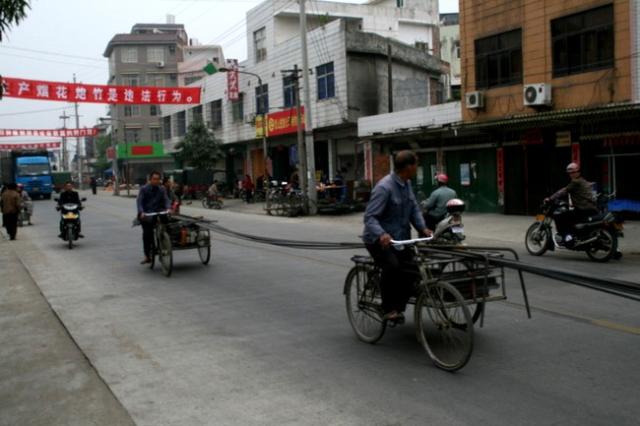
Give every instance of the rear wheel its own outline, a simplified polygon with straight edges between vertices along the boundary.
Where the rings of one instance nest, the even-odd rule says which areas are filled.
[[[551,236],[550,230],[544,227],[542,222],[536,222],[529,227],[526,233],[525,240],[525,245],[528,252],[532,255],[537,256],[541,256],[547,251]]]
[[[598,262],[606,262],[612,258],[616,254],[618,245],[617,236],[607,229],[602,228],[602,229],[595,230],[591,237],[596,237],[597,239],[586,252],[589,258]]]
[[[418,297],[415,307],[415,318],[418,339],[436,366],[446,371],[455,371],[464,367],[470,358],[473,348],[473,325],[472,318],[459,292],[450,283],[439,281],[428,286]]]
[[[210,234],[208,230],[199,230],[196,241],[198,246],[198,253],[201,261],[205,266],[209,263],[211,255]]]
[[[171,241],[169,236],[167,232],[162,231],[159,233],[158,244],[158,248],[157,250],[162,271],[163,274],[168,277],[171,275],[173,266],[172,251]]]
[[[345,281],[345,294],[347,314],[350,323],[358,339],[368,343],[376,343],[383,335],[386,328],[386,321],[383,320],[383,313],[381,305],[380,282],[380,277],[373,270],[362,265],[357,265],[350,270]]]

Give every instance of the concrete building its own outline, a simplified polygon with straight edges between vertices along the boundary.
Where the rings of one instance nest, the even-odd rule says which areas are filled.
[[[129,33],[115,35],[109,42],[103,55],[109,59],[109,75],[108,84],[116,85],[173,87],[182,84],[196,82],[206,74],[201,70],[209,61],[219,65],[223,59],[221,46],[201,46],[189,39],[183,24],[173,24],[173,17],[169,16],[167,24],[135,24]],[[132,183],[141,183],[152,169],[161,169],[173,166],[173,159],[162,151],[162,125],[160,117],[160,107],[156,105],[112,105],[109,114],[112,121],[112,136],[118,145],[118,158],[129,166],[127,176]],[[136,152],[147,152],[151,150],[136,150],[137,145],[152,146],[153,155],[136,156]]]
[[[631,175],[640,151],[640,130],[637,105],[631,103],[635,98],[633,76],[637,37],[631,30],[637,26],[637,2],[626,0],[511,1],[507,0],[478,1],[462,0],[460,12],[462,59],[463,115],[464,123],[460,135],[472,138],[491,162],[482,167],[492,169],[496,176],[494,188],[484,190],[497,200],[496,207],[508,213],[535,212],[543,198],[567,183],[564,167],[571,161],[581,162],[584,175],[596,183],[600,190],[615,191],[620,199],[640,200],[640,191],[625,178]]]
[[[310,83],[318,175],[334,176],[339,169],[350,182],[363,177],[363,153],[357,142],[357,121],[360,117],[389,111],[389,67],[388,52],[391,48],[392,111],[410,109],[438,103],[443,101],[443,75],[448,74],[448,65],[427,52],[429,46],[439,43],[437,33],[438,14],[436,1],[419,2],[420,8],[396,7],[396,2],[373,2],[363,5],[310,1],[308,5],[309,64],[313,72]],[[288,180],[296,165],[296,141],[295,124],[278,130],[278,122],[291,123],[290,117],[295,116],[293,82],[286,71],[302,64],[300,44],[298,6],[288,1],[270,0],[262,3],[247,13],[247,60],[239,64],[240,70],[260,75],[263,86],[259,88],[256,76],[239,74],[240,100],[227,101],[227,74],[221,73],[203,79],[203,104],[192,108],[181,106],[167,106],[162,109],[165,151],[171,152],[184,135],[190,122],[201,116],[226,148],[227,183],[244,175],[262,176],[264,161],[261,142],[256,137],[263,127],[255,121],[256,116],[266,112],[268,116],[269,172],[278,179]]]
[[[455,100],[460,100],[461,86],[461,65],[460,36],[459,13],[440,14],[440,55],[442,60],[450,64],[449,85],[450,91],[446,99]]]

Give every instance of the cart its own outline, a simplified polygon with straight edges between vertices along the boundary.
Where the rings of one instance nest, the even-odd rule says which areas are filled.
[[[490,258],[502,258],[508,251],[518,258],[516,253],[508,249],[494,248],[487,250],[456,249],[428,245],[430,238],[391,242],[396,248],[401,245],[404,250],[413,250],[413,261],[402,266],[406,275],[414,277],[414,294],[408,302],[414,306],[414,320],[418,340],[436,366],[446,371],[456,371],[465,366],[471,357],[474,339],[474,324],[479,321],[483,325],[486,303],[506,299],[505,275],[503,267],[491,265]],[[346,277],[344,289],[348,319],[358,339],[373,344],[381,339],[387,327],[393,325],[384,319],[381,303],[381,270],[370,256],[355,256],[351,259],[355,264]],[[528,314],[530,314],[522,273],[518,273]]]
[[[169,216],[167,212],[162,212],[151,215],[156,217],[157,223],[154,233],[154,242],[151,255],[150,269],[154,268],[157,257],[163,274],[168,277],[171,275],[173,268],[173,252],[184,250],[197,250],[199,258],[203,265],[207,265],[211,257],[211,244],[210,231],[202,226],[198,219],[180,215],[174,216]]]

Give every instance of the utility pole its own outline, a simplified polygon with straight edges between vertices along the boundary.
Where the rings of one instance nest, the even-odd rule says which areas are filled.
[[[387,62],[388,82],[387,80],[388,88],[388,111],[389,113],[393,112],[393,74],[392,69],[393,65],[392,56],[392,47],[390,42],[388,39],[387,44]]]
[[[62,137],[62,171],[67,171],[68,169],[68,158],[67,145],[67,141],[66,137]],[[70,116],[66,115],[66,109],[61,116],[59,118],[63,120],[63,130],[66,130],[66,120],[70,118]]]
[[[76,139],[76,160],[78,183],[78,189],[82,189],[82,176],[81,153],[81,146],[80,139],[79,135]],[[79,122],[78,107],[78,103],[76,102],[74,103],[75,117],[75,121],[76,129],[80,128]],[[76,76],[74,72],[73,76],[73,80],[74,86],[76,83]]]
[[[299,182],[301,190],[305,193],[307,192],[307,160],[304,135],[304,129],[302,119],[300,97],[299,74],[300,70],[296,64],[293,71],[294,81],[294,96],[297,120],[297,133],[298,155],[299,171],[298,169]]]
[[[307,28],[305,4],[306,0],[300,0],[300,32],[302,56],[302,68],[304,96],[305,130],[305,144],[307,164],[307,171],[308,197],[311,202],[309,207],[309,214],[317,214],[317,195],[315,169],[315,154],[313,132],[313,126],[310,95],[309,71],[307,42]]]

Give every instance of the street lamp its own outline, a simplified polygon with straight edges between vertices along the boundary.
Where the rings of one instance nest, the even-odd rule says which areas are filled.
[[[263,161],[263,174],[263,178],[266,179],[267,169],[267,159],[268,155],[267,150],[267,110],[262,112],[262,139]],[[249,75],[257,78],[260,89],[262,92],[262,86],[263,86],[261,77],[257,74],[251,72],[234,69],[223,67],[217,69],[221,72],[227,72],[234,71],[243,74]],[[256,114],[257,112],[258,106],[256,103]],[[264,184],[268,185],[269,181]],[[266,104],[264,108],[266,110]]]

